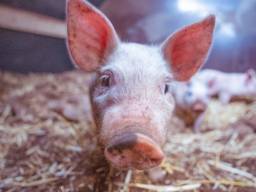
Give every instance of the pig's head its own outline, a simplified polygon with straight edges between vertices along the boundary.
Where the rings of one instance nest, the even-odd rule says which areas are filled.
[[[169,85],[174,81],[184,81],[189,79],[200,67],[204,62],[206,58],[211,44],[215,21],[214,16],[210,16],[200,22],[184,28],[170,36],[162,45],[153,45],[149,46],[132,43],[125,43],[120,41],[111,23],[101,12],[84,0],[67,0],[68,45],[71,57],[76,65],[84,71],[94,73],[94,78],[90,87],[90,95],[94,119],[99,130],[99,138],[104,147],[104,152],[106,157],[115,167],[124,168],[147,169],[159,165],[164,158],[164,154],[161,148],[165,141],[166,137],[167,126],[171,117],[174,106],[174,101],[172,96],[169,91]]]
[[[186,106],[193,111],[198,112],[204,112],[206,109],[210,99],[210,97],[208,93],[209,91],[208,87],[206,83],[201,81],[201,80],[196,78],[192,78],[187,84],[187,86],[183,95],[183,98],[182,98],[185,105]]]

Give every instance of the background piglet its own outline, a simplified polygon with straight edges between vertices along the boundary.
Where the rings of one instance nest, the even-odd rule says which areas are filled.
[[[199,80],[194,78],[187,82],[178,82],[174,83],[171,87],[172,93],[174,96],[176,103],[175,110],[175,114],[184,121],[187,126],[195,126],[195,124],[198,118],[203,115],[203,114],[207,109],[208,103],[209,105],[210,98],[208,95],[208,89],[203,82],[197,81]]]
[[[209,94],[209,89],[205,83],[196,78],[192,78],[190,81],[186,82],[177,82],[172,85],[171,89],[175,99],[177,107],[189,110],[196,112],[202,112],[206,109],[210,99]]]
[[[177,82],[172,85],[172,92],[174,96],[176,101],[177,107],[190,109],[193,111],[204,110],[211,98],[217,96],[222,103],[227,103],[233,98],[241,98],[254,100],[256,96],[256,76],[255,71],[249,70],[245,73],[226,73],[219,71],[209,69],[205,69],[197,73],[192,79],[187,82]]]
[[[236,97],[240,98],[255,99],[256,97],[256,75],[254,71],[253,70],[249,70],[245,73],[226,73],[214,70],[209,69],[207,70],[203,70],[198,73],[195,78],[196,78],[201,82],[205,84],[208,88],[208,95],[212,97],[217,95],[221,102],[225,104],[229,102],[231,99]]]
[[[200,126],[200,122],[204,117],[204,112],[206,111],[210,101],[213,97],[217,97],[224,104],[226,104],[232,100],[241,100],[251,101],[256,99],[256,76],[254,70],[249,70],[245,73],[226,73],[210,69],[206,69],[199,72],[191,79],[187,82],[177,82],[171,85],[171,89],[175,99],[176,103],[176,114],[181,117],[185,121],[187,125],[192,126],[196,129]]]
[[[135,43],[125,43],[121,42],[110,21],[98,10],[87,2],[82,0],[67,0],[68,45],[70,53],[74,63],[84,71],[94,73],[94,76],[90,88],[90,96],[94,119],[99,132],[99,139],[104,149],[105,156],[115,167],[122,168],[149,169],[160,164],[164,158],[164,154],[162,148],[165,142],[167,133],[167,126],[169,125],[175,103],[168,87],[176,81],[185,81],[190,79],[206,60],[211,43],[215,22],[215,16],[210,16],[199,22],[181,29],[168,38],[160,45],[148,46]]]

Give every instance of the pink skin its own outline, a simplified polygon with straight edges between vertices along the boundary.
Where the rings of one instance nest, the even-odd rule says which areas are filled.
[[[209,69],[205,69],[196,74],[189,82],[178,82],[173,84],[172,88],[176,103],[178,107],[186,109],[190,109],[196,112],[202,112],[206,109],[211,97],[219,96],[220,101],[224,103],[228,103],[232,98],[237,97],[250,97],[252,98],[256,96],[256,76],[255,72],[251,69],[244,73],[226,73],[219,71]],[[230,82],[227,84],[222,82]]]
[[[192,75],[196,72],[205,61],[212,42],[212,36],[215,23],[215,16],[210,16],[200,22],[194,24],[184,28],[168,38],[161,46],[150,46],[133,43],[124,43],[120,41],[111,23],[102,13],[87,2],[82,0],[67,0],[68,45],[71,57],[76,65],[83,70],[95,74],[90,87],[90,96],[93,112],[93,116],[99,131],[99,139],[104,148],[104,154],[107,159],[113,166],[124,169],[128,168],[141,169],[148,169],[156,166],[160,164],[164,158],[164,154],[161,147],[165,144],[167,128],[174,108],[174,100],[172,95],[169,90],[169,86],[175,81],[182,81],[189,80]]]
[[[192,78],[189,82],[178,82],[173,84],[172,89],[176,104],[177,107],[184,110],[189,110],[192,112],[197,112],[201,113],[205,111],[210,98],[208,94],[209,90],[208,86],[202,81],[201,81],[196,78]]]
[[[256,94],[256,76],[254,71],[253,70],[249,70],[245,73],[226,73],[219,71],[209,69],[205,69],[205,70],[200,71],[196,76],[197,79],[206,86],[208,90],[207,93],[209,97],[218,96],[220,101],[224,104],[225,104],[229,103],[232,98],[237,97],[248,97],[255,98]],[[224,82],[229,82],[227,83],[222,83]]]
[[[218,96],[220,101],[224,104],[227,104],[232,99],[236,100],[238,99],[242,100],[249,101],[255,100],[256,94],[256,75],[254,70],[250,69],[245,73],[226,73],[210,69],[203,69],[188,82],[178,82],[172,85],[173,94],[175,98],[176,104],[176,108],[181,111],[186,111],[194,115],[196,120],[194,124],[194,130],[198,131],[204,118],[205,112],[207,108],[209,102],[212,97]],[[227,82],[229,83],[222,83]]]

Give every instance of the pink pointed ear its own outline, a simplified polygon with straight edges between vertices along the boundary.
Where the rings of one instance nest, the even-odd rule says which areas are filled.
[[[213,37],[213,33],[215,25],[215,16],[211,15],[199,22],[186,27],[175,33],[166,40],[163,45],[162,48],[164,56],[170,66],[172,72],[176,80],[183,81],[189,80],[193,75],[203,64],[207,58],[209,49],[210,49]]]
[[[86,1],[82,0],[67,0],[67,14],[68,44],[70,54],[75,64],[79,66],[82,69],[88,72],[92,72],[98,69],[102,65],[103,65],[108,56],[112,53],[118,44],[119,40],[115,31],[111,23],[101,12],[91,5]]]

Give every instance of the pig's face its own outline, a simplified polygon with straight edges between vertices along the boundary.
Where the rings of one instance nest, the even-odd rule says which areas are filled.
[[[91,99],[97,124],[100,129],[100,138],[102,142],[108,148],[105,152],[106,157],[115,165],[119,167],[128,167],[132,166],[136,168],[142,169],[154,166],[160,163],[163,157],[163,154],[159,147],[163,145],[165,139],[167,123],[171,116],[174,106],[174,102],[172,97],[168,90],[168,86],[172,81],[172,77],[168,70],[158,47],[149,47],[141,45],[127,43],[129,44],[121,44],[110,57],[105,65],[96,76],[97,79],[91,88]],[[136,143],[141,136],[145,136],[145,143]],[[131,151],[136,149],[136,153]],[[152,150],[150,145],[154,146]],[[128,140],[124,144],[123,141]]]
[[[95,75],[90,88],[90,95],[94,118],[97,126],[99,130],[100,140],[104,147],[104,152],[106,157],[115,167],[124,168],[146,169],[151,168],[160,164],[164,157],[161,147],[165,143],[167,127],[174,107],[173,96],[169,93],[169,86],[172,82],[187,80],[197,71],[204,62],[211,44],[215,18],[211,16],[200,22],[182,29],[171,36],[161,45],[149,46],[132,43],[121,43],[112,25],[106,17],[90,4],[82,0],[68,0],[67,6],[68,40],[69,50],[73,60],[80,68],[88,72],[94,72]]]
[[[207,85],[203,82],[195,78],[194,78],[189,82],[187,83],[187,87],[185,93],[184,91],[183,100],[186,106],[187,106],[193,111],[201,112],[205,111],[209,102],[210,96],[209,98],[208,91],[209,93]]]

